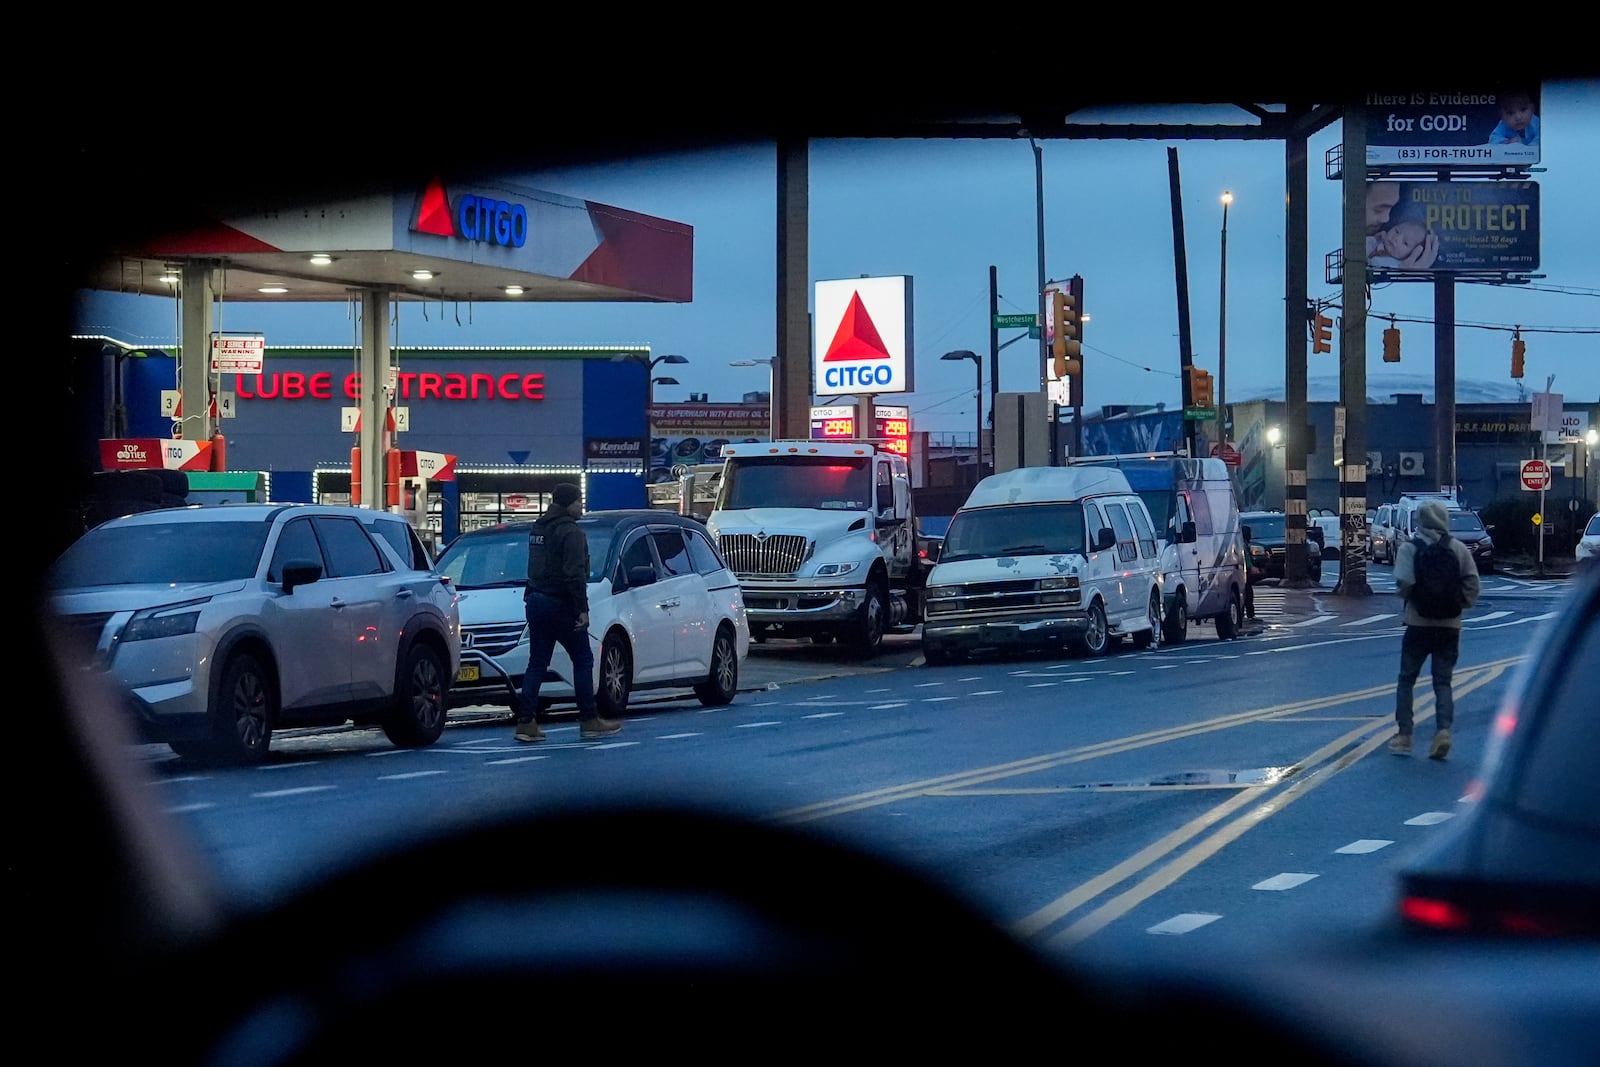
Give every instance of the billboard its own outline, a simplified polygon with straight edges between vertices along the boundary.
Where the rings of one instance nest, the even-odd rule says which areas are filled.
[[[1539,269],[1540,203],[1537,182],[1482,181],[1383,181],[1368,182],[1368,218],[1382,219],[1387,206],[1387,219],[1370,225],[1366,248],[1369,272],[1377,276],[1415,272],[1526,272]]]
[[[1383,167],[1443,167],[1528,166],[1541,162],[1540,87],[1536,84],[1481,91],[1369,93],[1364,101],[1367,127],[1367,165]]]
[[[817,343],[813,346],[813,376],[818,392],[830,394],[868,395],[913,392],[912,280],[909,275],[818,281],[814,289],[814,317]]]

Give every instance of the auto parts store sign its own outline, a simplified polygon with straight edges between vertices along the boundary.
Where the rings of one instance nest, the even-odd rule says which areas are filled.
[[[863,395],[913,392],[912,279],[906,275],[816,282],[814,300],[816,331],[812,373],[818,393]]]

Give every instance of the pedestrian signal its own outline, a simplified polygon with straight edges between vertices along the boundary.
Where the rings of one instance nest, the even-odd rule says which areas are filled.
[[[1383,331],[1383,362],[1397,362],[1401,361],[1400,348],[1400,332],[1396,327],[1390,326]]]

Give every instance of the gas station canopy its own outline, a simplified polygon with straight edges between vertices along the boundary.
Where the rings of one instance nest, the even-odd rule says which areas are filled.
[[[97,290],[171,296],[185,266],[210,265],[212,292],[223,301],[343,301],[359,290],[383,289],[395,300],[454,302],[523,301],[689,302],[692,298],[693,227],[595,202],[519,186],[502,179],[451,180],[437,176],[410,192],[397,191],[302,207],[271,206],[254,213],[211,220],[120,248],[96,265],[86,285]]]

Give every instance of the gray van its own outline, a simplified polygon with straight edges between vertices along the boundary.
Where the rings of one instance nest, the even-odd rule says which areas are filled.
[[[1163,543],[1162,562],[1164,599],[1163,641],[1176,644],[1186,640],[1189,621],[1214,623],[1218,639],[1236,638],[1244,620],[1243,596],[1246,576],[1238,507],[1231,475],[1222,458],[1193,458],[1167,452],[1077,458],[1072,465],[1112,467],[1121,470],[1144,503]]]

